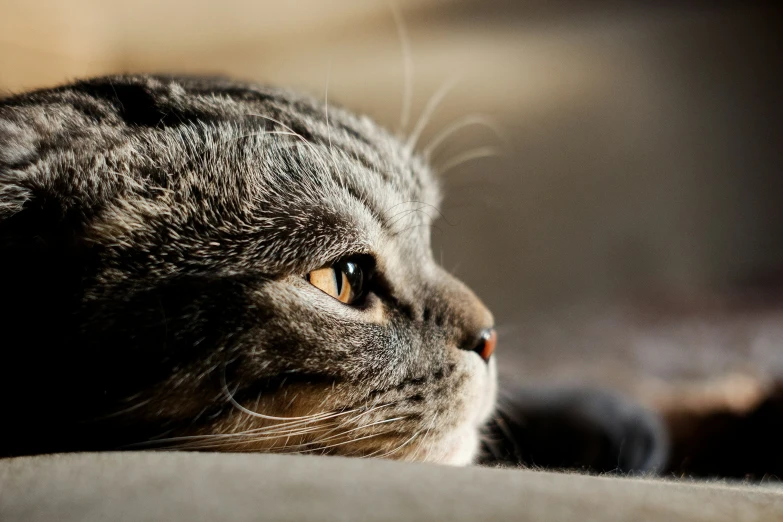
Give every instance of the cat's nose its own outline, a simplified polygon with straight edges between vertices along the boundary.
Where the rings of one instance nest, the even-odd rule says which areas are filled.
[[[497,336],[496,331],[492,328],[487,328],[480,333],[477,341],[468,347],[467,345],[466,348],[476,353],[486,362],[488,362],[495,350],[497,342]]]

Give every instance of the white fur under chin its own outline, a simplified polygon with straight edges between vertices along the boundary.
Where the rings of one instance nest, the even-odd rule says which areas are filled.
[[[466,466],[472,464],[479,450],[479,441],[478,430],[474,427],[469,427],[466,429],[455,432],[450,438],[450,440],[444,442],[444,454],[439,462],[443,464],[455,466]]]
[[[470,391],[472,407],[466,412],[466,422],[451,433],[439,445],[439,451],[432,455],[434,461],[443,464],[457,466],[466,466],[472,464],[478,454],[480,446],[480,440],[479,435],[481,427],[488,421],[494,409],[496,399],[497,387],[496,365],[494,356],[489,362],[488,367],[484,367],[485,363],[481,360],[480,377],[474,380],[474,385]]]

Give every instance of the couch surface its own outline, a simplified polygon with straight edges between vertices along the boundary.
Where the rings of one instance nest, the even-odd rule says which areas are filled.
[[[330,457],[239,454],[129,452],[119,453],[54,455],[0,460],[0,519],[4,522],[49,520],[56,521],[268,521],[371,521],[433,520],[466,521],[644,521],[783,521],[783,488],[771,484],[756,486],[588,476],[511,469],[461,468],[412,463]]]

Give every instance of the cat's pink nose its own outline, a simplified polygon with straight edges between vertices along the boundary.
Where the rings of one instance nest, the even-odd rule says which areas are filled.
[[[489,328],[491,329],[485,329],[481,334],[477,346],[472,350],[479,354],[482,359],[487,363],[495,350],[497,342],[497,335],[495,329]]]

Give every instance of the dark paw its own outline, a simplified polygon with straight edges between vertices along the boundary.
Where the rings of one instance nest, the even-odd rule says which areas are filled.
[[[482,463],[493,465],[523,465],[555,469],[574,469],[595,472],[654,473],[661,470],[665,464],[668,448],[667,434],[659,418],[653,413],[626,399],[612,393],[590,389],[567,389],[535,390],[512,388],[502,394],[496,418],[487,426]]]

